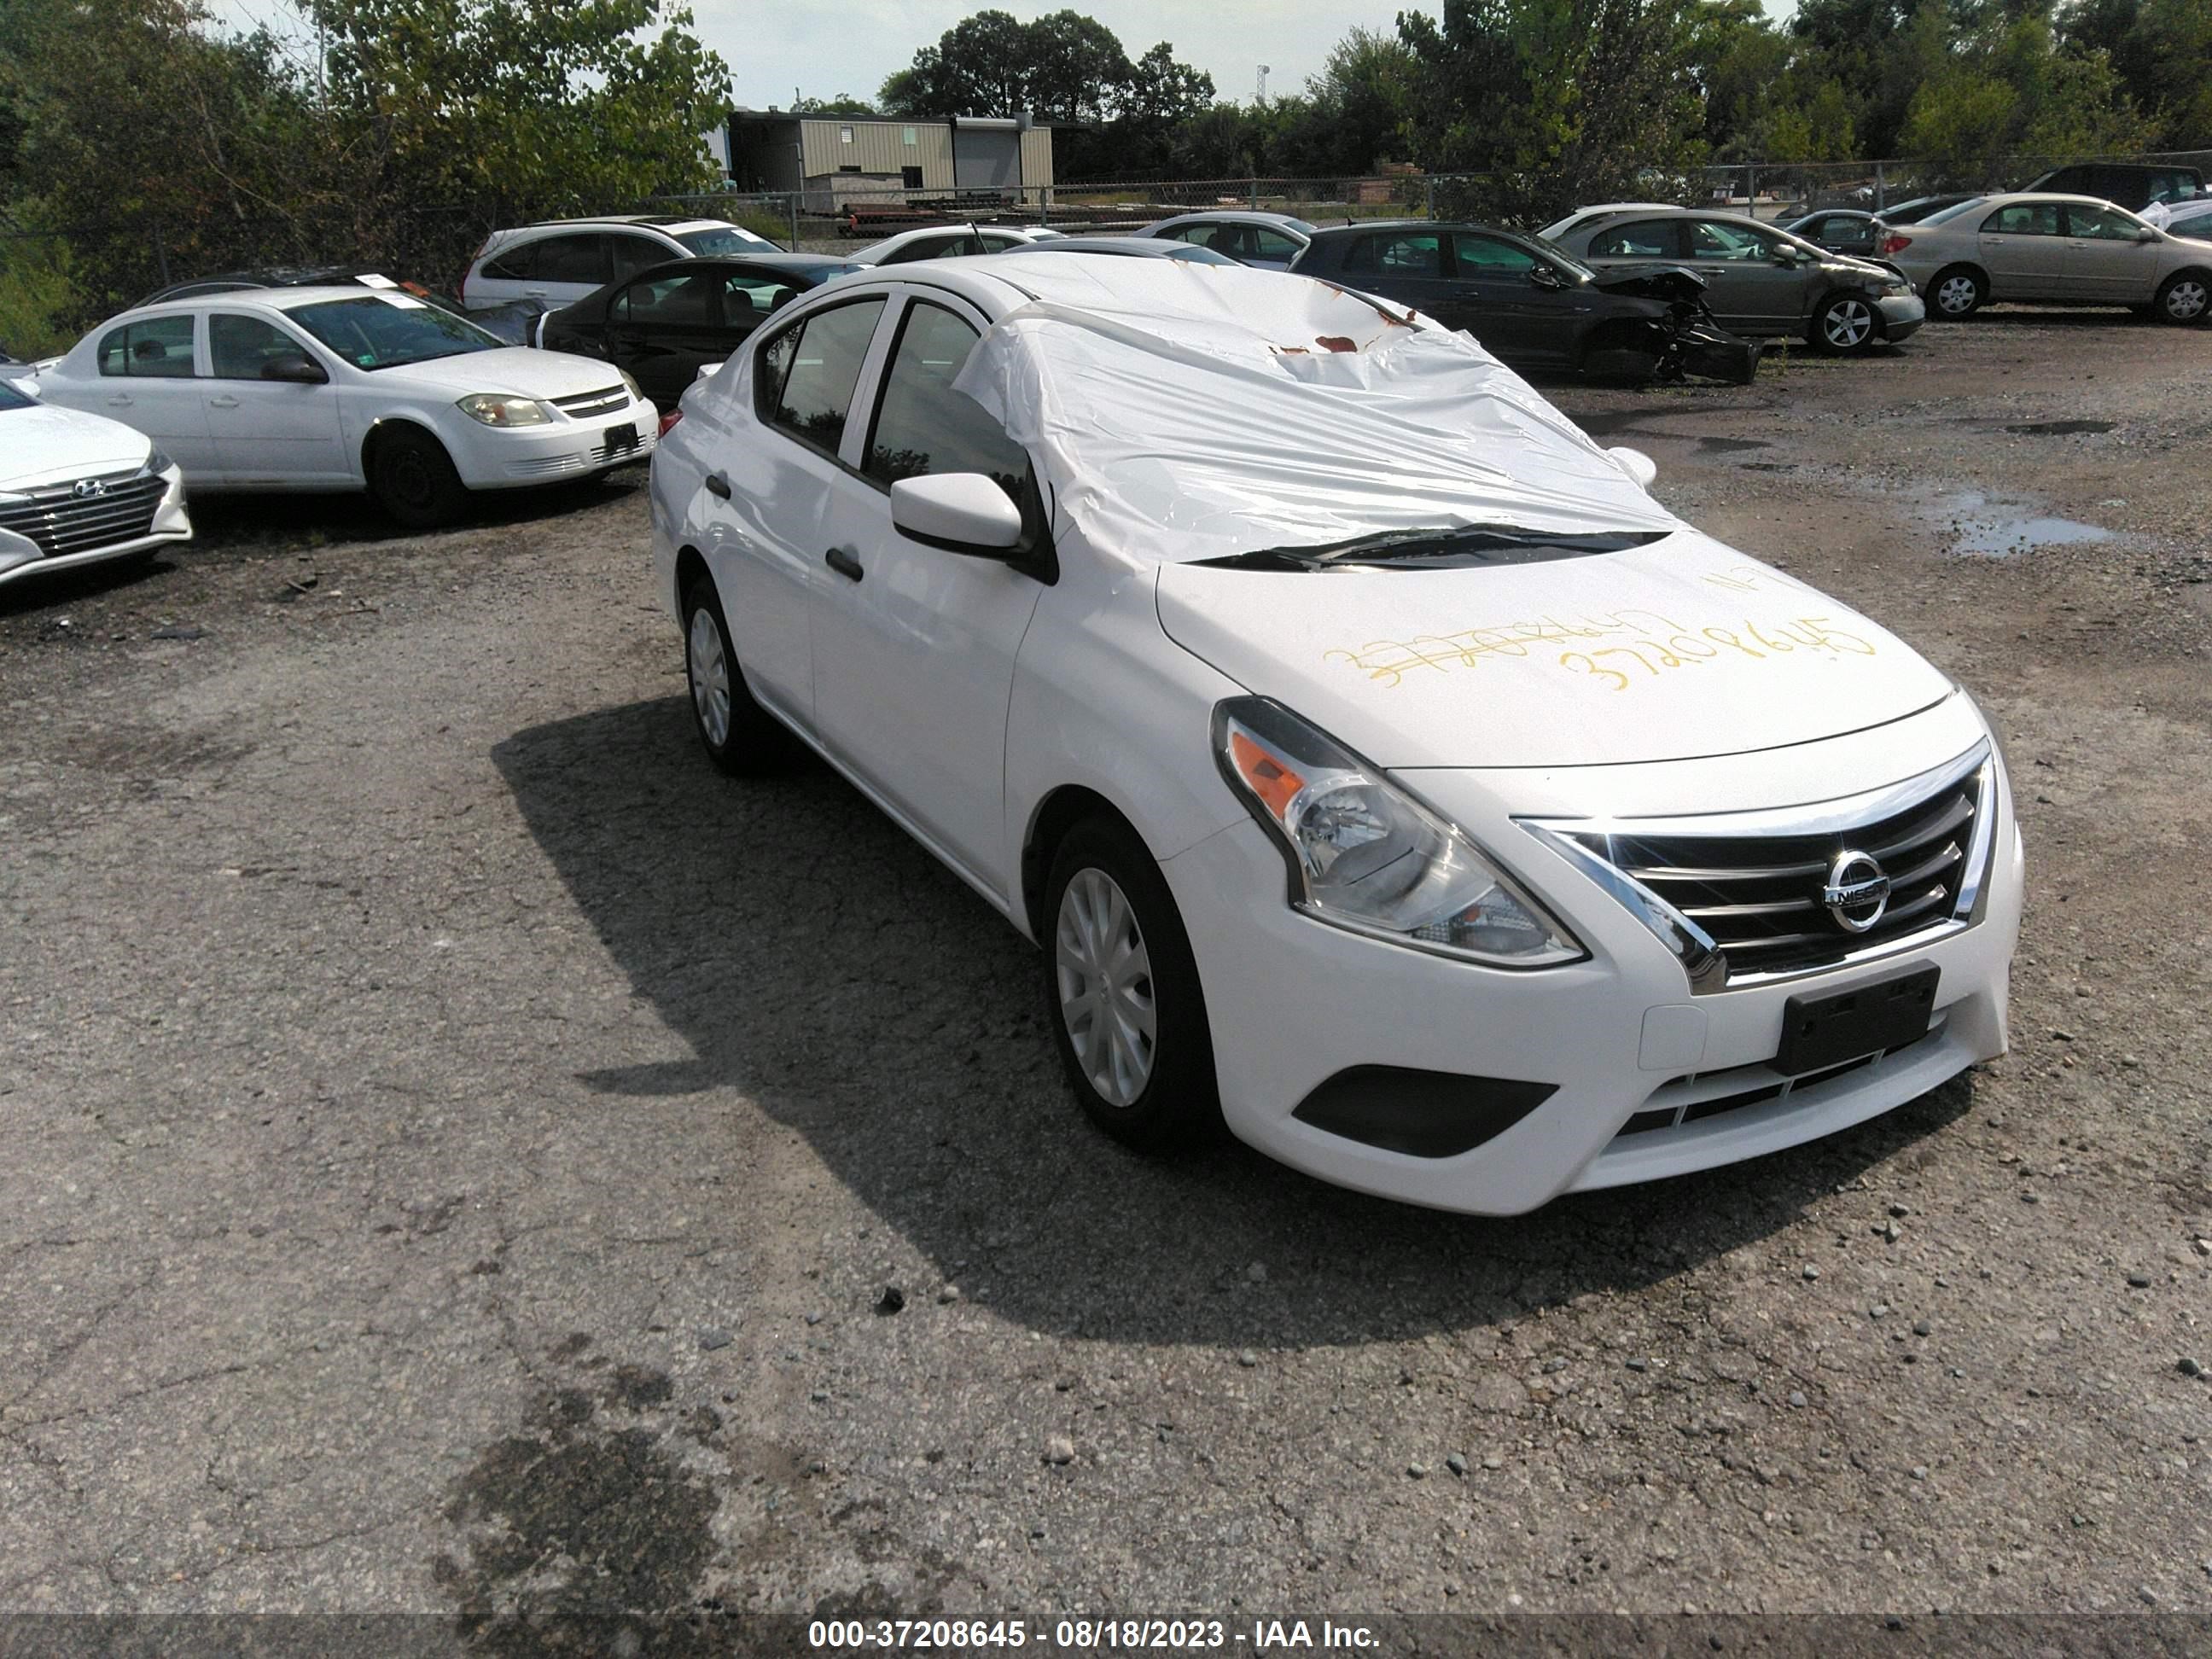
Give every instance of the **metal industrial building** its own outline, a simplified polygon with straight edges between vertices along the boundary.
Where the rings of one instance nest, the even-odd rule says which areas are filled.
[[[804,115],[740,109],[731,113],[727,123],[729,174],[737,190],[802,193],[810,211],[834,211],[838,204],[873,194],[891,195],[902,191],[1032,192],[1054,184],[1052,131],[1027,115],[1011,118],[893,118]]]

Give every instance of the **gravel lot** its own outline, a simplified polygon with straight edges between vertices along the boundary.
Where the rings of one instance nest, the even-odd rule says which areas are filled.
[[[2212,1296],[2205,820],[2212,807],[2212,338],[2102,313],[1996,313],[1865,362],[1770,362],[1753,387],[1555,392],[1595,432],[1658,459],[1661,496],[1705,527],[1848,598],[1972,685],[2006,732],[2031,859],[2010,1056],[1860,1131],[1735,1170],[1489,1221],[1414,1211],[1328,1189],[1235,1148],[1182,1167],[1143,1163],[1087,1130],[1060,1090],[1027,946],[828,773],[733,785],[695,752],[675,632],[647,593],[641,472],[408,539],[347,501],[198,502],[199,542],[148,574],[0,589],[0,1608],[27,1610],[896,1610],[949,1613],[2212,1609]],[[2116,533],[1996,557],[1954,552],[1991,521],[2055,514]]]

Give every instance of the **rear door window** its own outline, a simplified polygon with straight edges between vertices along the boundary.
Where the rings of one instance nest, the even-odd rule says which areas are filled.
[[[196,374],[193,356],[193,319],[190,314],[143,319],[113,330],[103,337],[98,350],[99,372],[102,376],[191,378]]]
[[[2056,236],[2059,234],[2059,204],[2053,203],[2021,203],[2002,206],[1985,218],[1979,228],[1981,234],[2017,235]]]
[[[1399,277],[1438,277],[1443,274],[1443,245],[1439,234],[1429,232],[1376,233],[1357,239],[1346,258],[1345,270]]]
[[[1626,257],[1671,258],[1681,257],[1679,222],[1662,220],[1634,222],[1603,230],[1593,237],[1589,250],[1592,257]]]
[[[541,240],[537,246],[532,278],[537,282],[599,286],[607,281],[606,238],[598,234],[562,234]]]
[[[842,443],[855,386],[885,302],[880,296],[818,310],[765,343],[757,362],[757,393],[759,417],[797,439],[836,457]]]
[[[668,326],[707,326],[714,321],[715,278],[708,275],[671,274],[633,283],[618,294],[611,310],[611,319],[619,323]]]
[[[618,280],[639,271],[681,256],[660,243],[648,237],[627,233],[611,235],[611,280]]]
[[[1251,234],[1255,257],[1272,261],[1289,262],[1301,252],[1304,245],[1286,234],[1261,227],[1255,227]]]

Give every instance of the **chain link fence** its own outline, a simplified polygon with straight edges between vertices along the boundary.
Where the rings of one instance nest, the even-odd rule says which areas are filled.
[[[0,215],[0,347],[46,349],[167,284],[226,271],[281,266],[370,269],[451,291],[492,230],[549,216],[530,205],[495,197],[365,216],[336,203],[285,219],[188,219],[155,210],[77,226],[27,226]],[[1123,234],[1166,216],[1210,208],[1273,211],[1328,225],[1387,217],[1499,217],[1492,204],[1528,198],[1528,180],[1474,173],[1430,174],[1402,170],[1364,177],[1107,180],[957,190],[906,189],[861,177],[816,179],[803,191],[755,193],[726,191],[605,204],[602,212],[717,219],[738,223],[786,246],[825,252],[933,223],[1021,224],[1076,234]],[[2016,155],[1966,170],[1900,160],[1781,164],[1753,161],[1635,174],[1635,200],[1727,208],[1776,222],[1834,206],[1875,211],[1922,194],[2016,189],[2079,156]],[[2179,165],[2212,174],[2212,149],[2108,159]],[[9,289],[38,291],[36,305],[9,306]],[[27,323],[16,313],[37,308],[42,319]]]

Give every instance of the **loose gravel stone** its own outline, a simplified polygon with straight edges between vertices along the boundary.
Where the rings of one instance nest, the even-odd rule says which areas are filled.
[[[719,1328],[708,1327],[701,1328],[697,1334],[698,1345],[702,1350],[711,1352],[729,1346],[732,1340],[732,1334]]]
[[[2146,1289],[2150,1287],[2153,1282],[2151,1276],[2146,1273],[2130,1273],[2127,1277],[2127,1283],[2131,1288]]]
[[[1072,1463],[1075,1455],[1075,1449],[1071,1439],[1063,1434],[1048,1437],[1043,1451],[1043,1461],[1050,1465],[1061,1466]]]
[[[1259,1362],[1259,1357],[1255,1350],[1246,1349],[1239,1352],[1236,1358],[1237,1365],[1247,1368],[1255,1367]]]
[[[1455,1452],[1447,1455],[1444,1461],[1448,1469],[1456,1476],[1465,1477],[1468,1470],[1468,1459],[1462,1455]]]
[[[1808,1263],[1802,1270],[1802,1278],[1808,1281],[1816,1280],[1820,1277],[1818,1267]]]
[[[1792,1390],[1787,1398],[1790,1407],[1800,1409],[1805,1408],[1808,1403],[1808,1396],[1801,1390]]]
[[[1932,1323],[1929,1320],[1923,1318],[1914,1322],[1911,1328],[1916,1335],[1925,1337],[1932,1335],[1934,1328]]]
[[[2176,1368],[2183,1376],[2193,1378],[2203,1375],[2203,1368],[2199,1361],[2193,1357],[2185,1355],[2178,1360]]]

